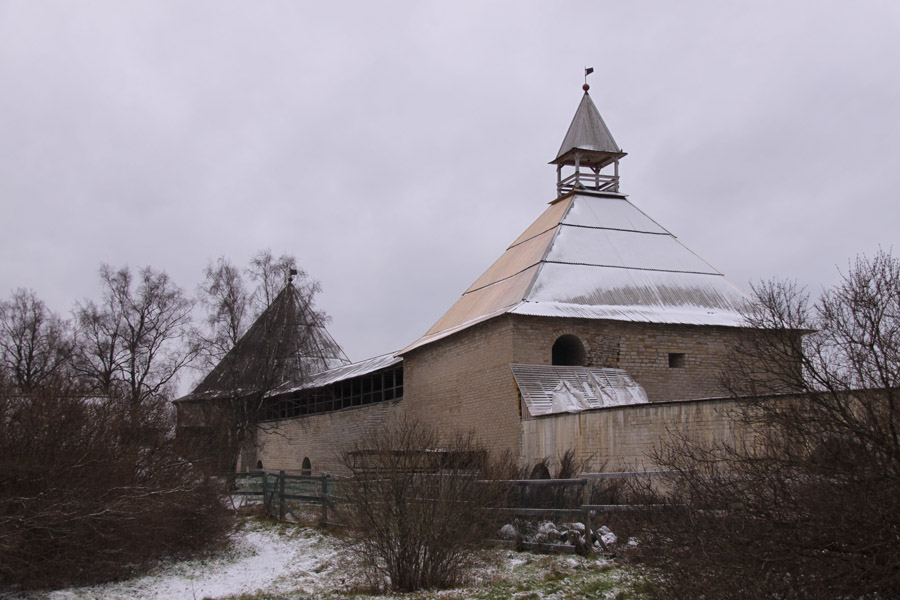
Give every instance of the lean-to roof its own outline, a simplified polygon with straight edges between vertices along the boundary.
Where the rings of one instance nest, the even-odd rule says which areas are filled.
[[[636,207],[622,194],[572,194],[551,204],[545,211],[421,338],[400,353],[409,351],[501,314],[515,314],[551,317],[569,317],[672,324],[738,326],[743,322],[742,311],[748,301],[747,296],[718,271]]]
[[[645,390],[631,378],[625,370],[610,368],[592,368],[580,366],[563,366],[511,364],[511,369],[521,396],[527,407],[531,417],[563,413],[570,413],[599,408],[647,403],[648,399]]]

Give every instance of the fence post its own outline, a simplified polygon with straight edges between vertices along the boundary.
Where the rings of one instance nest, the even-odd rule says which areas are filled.
[[[328,489],[328,482],[327,478],[323,477],[321,481],[322,482],[321,515],[322,525],[323,527],[327,525],[328,515],[328,506],[329,502]]]
[[[592,546],[592,526],[590,509],[583,509],[584,515],[585,539],[588,546]],[[590,504],[590,495],[588,481],[586,478],[582,478],[582,505],[586,505]]]
[[[267,514],[269,514],[269,491],[268,480],[264,471],[261,475],[261,479],[263,490],[263,511]]]
[[[279,494],[279,520],[285,520],[285,471],[280,469],[279,474],[279,482],[278,486]]]

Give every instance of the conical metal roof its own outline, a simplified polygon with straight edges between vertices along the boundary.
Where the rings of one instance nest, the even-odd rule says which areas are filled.
[[[215,396],[225,394],[264,392],[286,385],[301,385],[315,374],[351,363],[343,351],[326,329],[321,315],[313,309],[290,282],[278,295],[235,345],[193,391],[190,396]]]
[[[574,194],[552,204],[419,340],[400,353],[408,351],[502,314],[513,314],[675,324],[741,326],[748,297],[717,270],[681,243],[674,236],[620,195]]]
[[[581,164],[602,167],[613,162],[615,159],[627,155],[618,146],[587,91],[586,90],[580,103],[557,155],[551,164],[574,164],[574,156],[576,151],[582,151]]]

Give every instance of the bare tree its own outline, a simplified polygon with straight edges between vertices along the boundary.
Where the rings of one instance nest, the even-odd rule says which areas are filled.
[[[307,285],[312,285],[316,289],[310,290],[313,296],[318,290],[318,283],[310,279],[305,272],[301,272],[297,265],[296,257],[284,254],[276,258],[269,248],[256,253],[251,260],[247,273],[251,280],[255,282],[257,287],[253,294],[257,315],[270,306],[289,278],[294,274],[298,276],[298,280]]]
[[[198,295],[200,302],[206,310],[207,331],[201,334],[201,350],[205,365],[211,370],[237,343],[244,334],[252,317],[252,293],[248,290],[240,269],[223,256],[209,263],[205,270],[205,278],[198,291]]]
[[[747,317],[750,328],[735,355],[728,381],[737,394],[752,393],[758,396],[745,398],[740,423],[745,434],[732,443],[703,447],[680,433],[654,456],[659,465],[676,473],[670,483],[674,491],[663,499],[674,504],[671,510],[646,513],[637,554],[655,569],[662,597],[753,598],[886,598],[900,595],[900,406],[900,261],[881,250],[872,258],[858,257],[837,286],[824,292],[816,302],[793,283],[767,283],[755,288],[758,304]],[[649,502],[662,501],[651,492]]]
[[[207,267],[207,277],[200,289],[201,302],[207,310],[207,330],[203,337],[208,356],[218,359],[214,367],[190,395],[179,400],[182,432],[189,421],[198,424],[193,431],[204,439],[193,441],[205,447],[193,454],[207,455],[216,469],[231,469],[241,451],[253,445],[257,428],[266,415],[272,394],[279,388],[301,386],[313,374],[349,361],[324,328],[328,316],[315,307],[315,295],[320,289],[319,284],[299,269],[293,256],[283,255],[276,259],[268,249],[255,254],[245,274],[257,285],[250,293],[238,269],[223,257]],[[264,302],[268,302],[258,314],[254,309]],[[247,326],[248,316],[255,318],[252,325]]]
[[[66,369],[72,354],[74,344],[70,324],[50,311],[33,291],[20,288],[13,293],[10,300],[0,303],[0,369],[6,372],[6,377],[14,383],[20,392],[30,393],[54,379],[59,380]]]
[[[168,395],[177,375],[196,356],[198,349],[191,334],[191,313],[193,304],[165,273],[146,267],[139,270],[137,280],[126,266],[117,270],[102,264],[99,275],[103,284],[103,298],[100,304],[89,301],[77,306],[75,311],[80,341],[75,361],[76,371],[97,390],[103,394],[121,393],[135,408]]]

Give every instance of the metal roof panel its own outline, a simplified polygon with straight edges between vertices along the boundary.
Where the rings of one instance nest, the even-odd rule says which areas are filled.
[[[393,354],[386,354],[355,363],[339,367],[317,374],[301,385],[288,386],[272,391],[268,395],[273,396],[300,390],[322,387],[345,380],[375,372],[402,363],[402,358],[398,357]]]
[[[464,294],[425,335],[433,335],[444,330],[475,322],[481,317],[504,311],[521,301],[534,278],[538,266],[534,266],[514,276],[489,286]]]
[[[573,197],[569,197],[559,201],[553,202],[542,214],[539,218],[535,221],[514,241],[510,247],[512,247],[540,234],[556,227],[565,214],[572,202]]]
[[[511,364],[510,367],[519,390],[531,416],[539,416],[633,404],[647,403],[648,399],[644,390],[622,369],[570,366]]]
[[[719,274],[715,269],[676,240],[673,236],[639,232],[566,226],[562,225],[545,260],[549,262],[553,262],[675,271],[697,272]]]
[[[585,92],[575,114],[554,162],[561,160],[564,156],[575,149],[622,155],[624,154],[616,143],[611,133],[593,102],[589,94]]]
[[[553,228],[516,245],[511,247],[484,273],[470,287],[465,293],[469,293],[513,276],[539,263],[544,257],[556,232]]]
[[[572,207],[566,214],[562,222],[568,225],[616,229],[664,234],[670,233],[625,198],[586,196],[575,195],[572,201]]]

